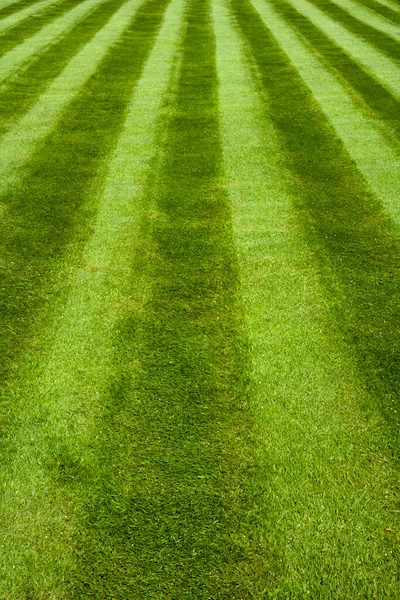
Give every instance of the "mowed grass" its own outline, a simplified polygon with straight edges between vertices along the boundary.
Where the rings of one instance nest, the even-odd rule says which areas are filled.
[[[0,206],[2,218],[0,249],[1,378],[0,431],[0,598],[16,600],[124,599],[400,598],[398,480],[399,436],[399,164],[396,34],[398,14],[389,0],[338,1],[274,0],[76,0],[72,2],[0,4],[0,22],[13,16],[16,24],[6,30],[0,66]]]
[[[400,130],[400,102],[378,81],[341,49],[340,45],[336,44],[296,9],[296,7],[286,2],[276,2],[275,7],[313,47],[324,60],[327,67],[345,80],[355,92],[359,94],[372,115],[376,115],[382,125],[386,130],[388,135],[392,134],[392,139],[396,144]],[[400,57],[398,43],[395,43],[398,57]]]
[[[64,1],[49,2],[43,3],[43,1],[39,2],[37,7],[34,5],[28,7],[13,15],[8,18],[10,22],[7,24],[7,17],[0,21],[0,48],[3,55],[11,50],[21,42],[28,36],[32,35],[41,29],[44,25],[71,8],[77,4],[76,0],[62,0]],[[29,10],[28,14],[25,14],[25,10]],[[32,8],[37,10],[31,10]]]

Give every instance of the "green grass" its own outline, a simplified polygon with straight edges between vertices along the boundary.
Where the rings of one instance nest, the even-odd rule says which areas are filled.
[[[148,11],[150,3],[146,3],[134,19],[118,45],[108,55],[98,71],[61,121],[55,133],[46,140],[46,151],[42,149],[30,164],[31,170],[20,187],[14,188],[7,199],[9,206],[9,217],[14,227],[7,221],[8,235],[3,240],[2,256],[8,259],[9,268],[3,272],[2,290],[6,290],[2,305],[3,407],[3,447],[7,446],[7,456],[16,470],[16,482],[10,464],[3,463],[2,482],[6,500],[2,510],[8,512],[13,505],[13,494],[9,500],[4,487],[10,476],[16,486],[22,483],[27,502],[36,502],[33,483],[43,471],[43,464],[50,462],[51,472],[58,452],[57,440],[54,447],[47,447],[55,434],[51,425],[45,435],[40,437],[34,459],[26,455],[25,428],[37,427],[45,420],[47,411],[43,403],[47,394],[34,395],[39,400],[31,406],[25,406],[31,394],[25,390],[23,395],[18,391],[21,379],[14,373],[20,355],[24,352],[34,361],[36,354],[44,349],[49,342],[48,334],[44,338],[37,334],[38,328],[46,323],[46,315],[42,315],[44,321],[38,322],[38,313],[48,302],[49,296],[56,306],[61,284],[54,275],[65,254],[82,246],[91,230],[96,197],[94,180],[111,150],[116,132],[122,127],[126,107],[153,42],[163,12]],[[43,561],[48,567],[37,577],[39,584],[29,575],[32,559],[34,564],[46,533],[58,524],[57,500],[55,500],[55,517],[49,508],[49,516],[44,521],[38,544],[12,572],[13,549],[9,551],[6,565],[2,564],[5,594],[9,584],[13,591],[16,573],[22,572],[14,593],[27,593],[31,586],[38,591],[38,584],[47,587],[46,578],[58,571],[45,551]],[[128,60],[131,66],[131,78],[125,79],[125,66]],[[115,76],[106,84],[111,62]],[[15,534],[10,534],[9,543],[14,548]],[[62,499],[62,490],[55,492],[56,499]],[[24,480],[29,467],[32,471],[28,481]],[[86,113],[87,121],[85,126],[81,117]],[[61,554],[57,544],[53,554]],[[31,194],[28,199],[24,193],[27,188]],[[16,518],[25,519],[23,511]],[[22,432],[20,426],[21,414],[23,418]],[[29,466],[35,461],[36,469]]]
[[[357,0],[362,4],[386,18],[391,21],[392,21],[398,25],[400,24],[400,15],[397,10],[392,9],[390,6],[380,2],[377,0]],[[396,8],[398,8],[397,3],[395,4]]]
[[[384,17],[355,18],[332,3],[266,0],[108,0],[57,5],[58,14],[43,13],[40,27],[26,20],[2,37],[11,49],[0,58],[0,181],[2,223],[0,240],[0,455],[0,598],[10,600],[137,599],[220,600],[330,598],[395,598],[399,596],[398,428],[399,364],[399,244],[398,105],[394,46],[378,27]],[[34,2],[5,5],[0,19]],[[369,4],[387,9],[387,1]]]
[[[382,418],[378,397],[388,402],[387,418],[395,433],[397,417],[393,403],[398,377],[390,378],[392,365],[389,356],[395,345],[391,338],[382,354],[372,352],[372,332],[354,343],[350,332],[364,330],[359,315],[368,315],[362,294],[378,297],[377,285],[361,283],[367,274],[373,278],[373,256],[367,238],[370,228],[355,207],[359,206],[362,182],[356,183],[357,173],[288,60],[255,12],[245,2],[233,2],[240,28],[246,38],[265,93],[264,104],[253,109],[255,122],[242,117],[239,123],[228,117],[231,104],[236,103],[236,115],[251,105],[251,98],[230,100],[226,91],[227,138],[238,237],[253,357],[257,366],[253,384],[260,403],[260,415],[274,472],[269,482],[272,507],[270,543],[278,546],[285,567],[276,597],[319,597],[373,597],[376,584],[383,593],[385,577],[390,578],[391,566],[379,585],[369,574],[387,553],[385,534],[366,551],[371,542],[363,532],[377,517],[385,489],[391,479],[391,453],[396,451],[396,439],[391,441]],[[372,392],[370,396],[374,371],[366,347],[367,343],[374,358],[380,360],[378,370],[387,366],[386,389]],[[372,475],[370,459],[371,445],[390,454],[385,474],[378,459]],[[376,508],[361,509],[365,489],[374,489]],[[389,286],[393,256],[383,241],[382,276],[387,251]],[[259,141],[255,140],[256,131],[260,137],[262,119],[271,121],[271,127]],[[397,583],[393,582],[386,592],[388,597],[395,594]],[[367,364],[361,374],[358,351]],[[359,431],[370,432],[363,442],[357,436]],[[364,190],[362,209],[367,212],[368,202]],[[353,264],[352,256],[363,257],[362,264]],[[388,302],[385,317],[392,315],[393,306]],[[354,297],[358,298],[357,309],[348,305]],[[234,135],[244,159],[233,146]],[[370,414],[363,412],[364,404],[369,402]],[[287,126],[287,114],[292,116],[291,128]],[[370,378],[368,388],[364,382],[365,372]],[[304,547],[314,547],[312,552],[305,554]],[[389,235],[386,239],[395,248],[394,240]],[[381,382],[379,373],[374,384],[379,387]],[[357,449],[358,461],[349,448]],[[324,147],[324,157],[315,149]],[[331,284],[326,292],[320,286]],[[382,215],[376,222],[386,222]],[[374,342],[380,344],[379,332]],[[353,320],[344,315],[347,309]],[[335,164],[341,165],[335,175]],[[333,584],[337,595],[330,591]],[[358,564],[360,554],[365,558]]]
[[[33,35],[43,27],[47,23],[67,11],[77,3],[76,0],[67,0],[59,1],[53,2],[49,2],[49,6],[46,6],[31,15],[20,15],[18,13],[9,17],[11,21],[9,24],[6,17],[0,21],[0,52],[4,54],[16,47],[27,37]],[[26,8],[30,10],[30,5]]]
[[[251,465],[250,452],[245,446],[251,413],[243,403],[246,393],[246,343],[241,334],[240,308],[235,299],[237,273],[225,190],[220,186],[221,162],[213,37],[208,6],[201,1],[192,3],[186,16],[186,30],[181,49],[181,68],[170,98],[172,115],[167,120],[159,173],[145,194],[142,204],[154,208],[143,220],[143,244],[134,255],[132,288],[138,280],[138,268],[149,285],[142,309],[126,315],[117,328],[115,372],[109,388],[108,407],[101,422],[100,451],[105,470],[87,507],[84,554],[86,567],[75,593],[95,598],[132,595],[162,598],[243,597],[252,572],[261,573],[265,568],[257,540],[248,538],[254,499],[242,484]]]
[[[342,2],[342,6],[335,3],[318,0],[314,0],[314,3],[332,18],[339,22],[352,32],[361,37],[392,58],[398,61],[400,59],[398,46],[399,40],[398,27],[390,26],[383,20],[374,22],[369,15],[362,15],[366,18],[361,20],[346,10],[348,6],[346,0]],[[392,31],[396,33],[396,37],[389,35]],[[350,5],[350,9],[354,5]]]
[[[287,19],[289,23],[297,29],[324,60],[327,67],[344,78],[354,92],[358,93],[366,104],[375,114],[382,124],[386,125],[389,135],[392,133],[392,140],[397,140],[400,130],[400,102],[384,86],[352,59],[336,44],[312,23],[292,6],[286,2],[275,2],[274,5],[279,13]]]
[[[19,11],[26,6],[31,6],[33,3],[28,0],[10,0],[10,2],[1,3],[0,8],[0,18],[3,18],[13,14],[14,13]]]
[[[400,99],[400,64],[392,60],[357,36],[353,34],[339,23],[325,15],[326,14],[307,0],[295,0],[291,3],[307,18],[337,44],[341,46],[344,51],[364,69],[371,74],[386,87],[389,92],[393,94],[395,98]]]
[[[107,22],[122,3],[114,0],[110,0],[94,7],[87,17],[73,25],[70,31],[66,31],[66,35],[46,49],[44,53],[39,53],[31,64],[29,61],[26,70],[16,73],[8,85],[4,86],[2,91],[0,87],[0,101],[2,105],[0,135],[10,129],[35,103],[53,80],[60,75],[70,60],[72,55],[77,54],[89,41]]]
[[[34,319],[35,307],[32,296],[40,306],[47,285],[46,274],[65,245],[73,241],[73,227],[87,235],[94,207],[89,207],[77,216],[77,212],[85,203],[85,196],[89,196],[98,169],[112,148],[116,132],[122,126],[125,108],[135,82],[134,67],[138,77],[152,42],[148,30],[142,38],[136,34],[134,38],[131,33],[138,25],[136,18],[125,33],[121,43],[108,55],[58,125],[55,132],[46,139],[46,144],[29,163],[29,171],[20,183],[11,188],[2,199],[7,208],[8,219],[4,221],[3,252],[9,266],[2,274],[5,279],[3,305],[7,307],[2,338],[3,357],[10,355],[9,361],[3,359],[3,369],[13,360],[14,352],[18,346],[13,340],[21,340],[29,333],[28,319]],[[130,80],[125,78],[125,65],[128,60],[132,61]],[[114,75],[106,89],[104,82],[112,64]],[[144,18],[140,12],[138,19]],[[29,189],[29,196],[24,192]]]
[[[333,133],[310,93],[260,19],[253,10],[248,9],[246,16],[239,21],[247,38],[266,92],[266,110],[282,140],[288,166],[294,174],[293,187],[296,191],[298,209],[311,243],[319,249],[322,270],[325,265],[327,273],[336,272],[328,291],[337,314],[337,321],[343,329],[343,335],[360,355],[360,367],[372,386],[387,386],[381,397],[386,398],[387,406],[382,408],[390,413],[388,417],[396,432],[398,427],[397,402],[399,377],[395,357],[399,350],[396,324],[397,314],[393,304],[398,294],[398,281],[395,275],[398,254],[397,231],[382,209],[370,194],[354,165]],[[288,128],[287,114],[293,115],[293,123]],[[288,93],[288,89],[296,89],[296,94]]]

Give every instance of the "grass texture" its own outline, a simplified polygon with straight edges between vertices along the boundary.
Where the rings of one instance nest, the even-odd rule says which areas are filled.
[[[399,598],[399,561],[399,291],[399,11],[393,0],[23,0],[0,2],[0,349],[0,598],[10,600],[140,599],[218,600]]]

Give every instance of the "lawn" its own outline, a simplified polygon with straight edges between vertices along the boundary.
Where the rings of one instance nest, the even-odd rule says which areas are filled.
[[[400,4],[393,0],[0,0],[0,600],[131,600],[400,599],[399,455],[400,329]]]

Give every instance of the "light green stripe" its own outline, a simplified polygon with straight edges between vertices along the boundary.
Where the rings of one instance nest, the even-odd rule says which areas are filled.
[[[59,118],[68,105],[97,69],[101,61],[129,24],[138,7],[142,4],[143,0],[129,0],[116,12],[108,22],[84,47],[79,53],[74,56],[63,71],[51,84],[28,113],[21,118],[12,129],[3,136],[0,141],[0,195],[4,193],[19,177],[19,170],[29,159],[39,143],[53,130]],[[91,9],[100,0],[89,0]],[[90,9],[88,4],[86,10]]]
[[[29,6],[23,9],[18,12],[8,16],[0,20],[0,35],[4,34],[7,30],[14,26],[19,24],[24,20],[33,15],[38,14],[50,6],[57,4],[61,2],[61,0],[42,0],[42,1]]]
[[[86,0],[73,9],[50,23],[44,27],[37,33],[23,42],[0,58],[0,84],[4,84],[5,80],[19,69],[28,64],[38,56],[42,52],[51,46],[68,33],[74,26],[91,12],[106,0]]]
[[[374,437],[379,430],[360,410],[358,403],[365,393],[341,339],[327,327],[329,308],[320,285],[318,268],[299,227],[294,210],[294,200],[288,190],[294,186],[283,164],[283,151],[257,94],[258,87],[250,75],[238,35],[232,26],[223,0],[212,2],[217,42],[217,63],[219,78],[219,95],[226,183],[231,198],[234,237],[238,255],[243,302],[250,345],[252,397],[257,404],[259,435],[264,447],[267,465],[265,480],[259,483],[269,492],[266,498],[271,516],[260,536],[264,535],[271,552],[282,566],[281,579],[264,591],[263,598],[321,598],[332,580],[330,590],[335,598],[336,580],[327,573],[340,572],[342,586],[338,598],[356,598],[355,582],[362,572],[363,560],[376,567],[374,558],[383,536],[369,534],[376,526],[375,515],[392,528],[395,516],[382,510],[382,489],[395,474],[382,471],[382,458],[378,452],[366,470],[362,452],[374,445]],[[379,591],[385,589],[385,575],[379,575],[378,567],[375,574]],[[359,572],[347,564],[360,565]],[[277,23],[272,15],[271,28]]]
[[[377,30],[398,41],[400,41],[400,28],[383,17],[379,15],[372,10],[368,8],[358,4],[352,0],[332,0],[332,2],[341,7],[354,17],[360,21],[373,27]],[[400,57],[400,47],[399,49],[399,59]]]
[[[88,242],[78,265],[74,267],[73,257],[65,266],[65,273],[59,277],[70,290],[68,303],[48,331],[36,334],[54,340],[39,365],[28,363],[21,369],[26,375],[23,389],[16,393],[30,399],[30,410],[25,413],[18,440],[19,453],[8,473],[9,479],[6,487],[5,504],[20,496],[24,498],[24,508],[10,525],[4,522],[2,536],[2,552],[10,570],[12,566],[13,548],[17,548],[16,554],[21,553],[21,534],[25,543],[33,543],[36,531],[53,530],[53,536],[39,560],[46,561],[46,553],[51,557],[55,545],[65,546],[68,551],[80,531],[74,531],[74,522],[65,522],[62,503],[68,504],[68,498],[54,502],[52,483],[39,474],[41,457],[35,457],[33,469],[32,444],[37,448],[46,447],[45,439],[49,432],[59,440],[65,439],[69,447],[78,448],[81,461],[87,465],[91,460],[91,451],[86,446],[97,433],[96,418],[101,411],[99,399],[108,379],[113,373],[113,339],[116,323],[132,307],[138,296],[137,288],[132,290],[130,276],[136,241],[139,235],[141,212],[140,201],[146,179],[150,174],[150,161],[157,151],[157,127],[163,101],[168,88],[183,21],[184,0],[174,0],[167,9],[161,29],[128,109],[123,131],[111,158],[92,238]],[[28,424],[39,415],[47,415],[42,427],[27,432]],[[43,572],[38,569],[38,576],[51,578],[52,572]],[[68,562],[68,556],[60,556],[60,563]],[[16,482],[23,482],[24,489],[18,490]],[[127,13],[117,16],[123,22]]]
[[[141,222],[140,197],[144,190],[146,177],[150,174],[150,159],[156,155],[157,125],[163,100],[167,90],[182,21],[184,0],[175,0],[168,6],[161,30],[128,110],[124,128],[110,162],[104,190],[101,197],[93,234],[85,248],[82,261],[83,265],[74,273],[70,283],[69,301],[56,326],[57,336],[38,384],[45,395],[51,390],[54,408],[54,417],[57,421],[61,413],[58,402],[65,403],[64,409],[68,415],[70,401],[83,406],[96,393],[101,393],[104,383],[99,373],[106,379],[113,367],[111,359],[113,353],[112,335],[121,310],[134,303],[136,290],[132,290],[130,276],[132,260]],[[87,396],[87,385],[92,389]]]
[[[344,27],[327,16],[320,10],[306,0],[291,0],[291,4],[338,45],[354,60],[371,73],[371,75],[391,92],[396,98],[400,98],[400,67],[381,52],[359,38]]]
[[[322,110],[331,123],[369,185],[372,191],[380,201],[394,221],[400,225],[400,159],[380,131],[380,123],[365,115],[343,85],[326,69],[324,64],[314,55],[303,41],[264,0],[252,0],[253,4],[268,27],[311,91]]]

